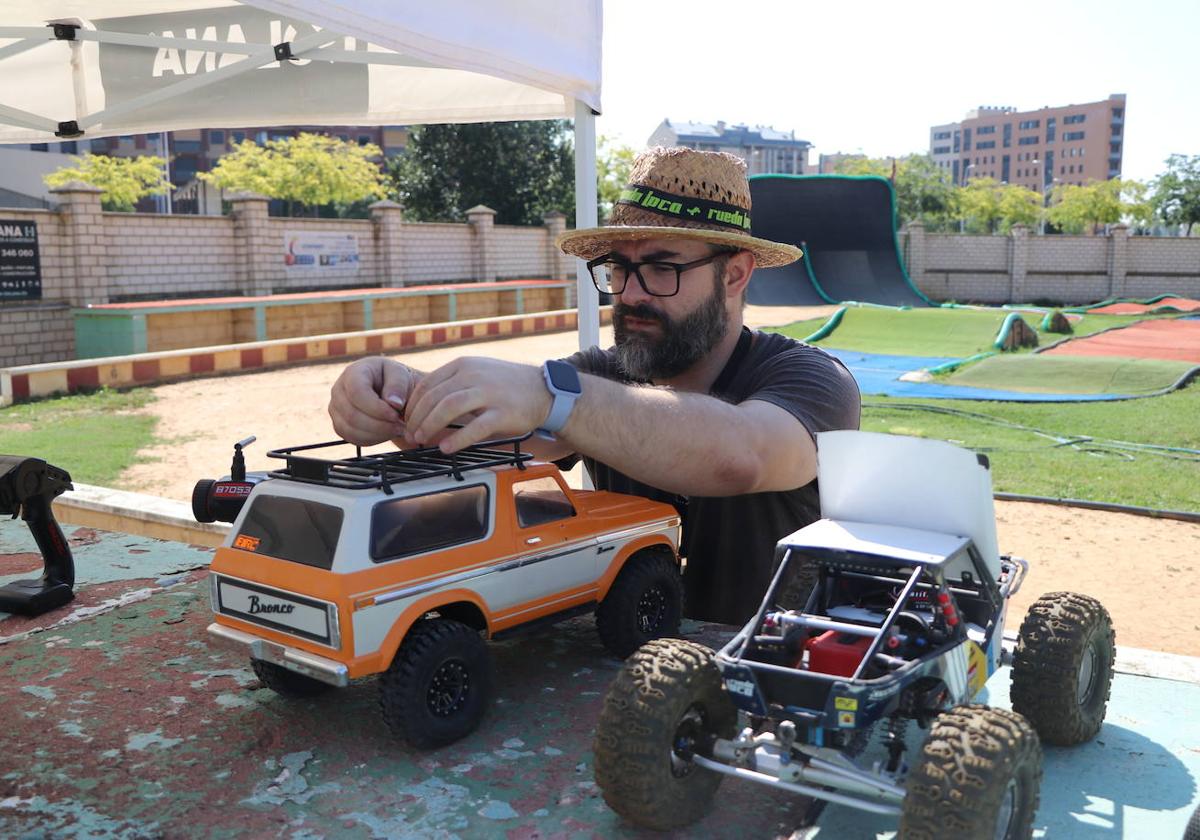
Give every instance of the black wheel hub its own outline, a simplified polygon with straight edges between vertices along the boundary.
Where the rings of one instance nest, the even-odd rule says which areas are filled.
[[[654,584],[645,590],[638,602],[636,613],[637,628],[640,633],[649,636],[654,634],[662,624],[665,618],[667,610],[667,595],[661,584]]]
[[[678,778],[688,775],[694,767],[692,760],[705,733],[706,717],[704,709],[697,705],[692,705],[680,720],[672,740],[671,767],[673,775]]]
[[[461,709],[465,703],[470,690],[470,674],[465,662],[458,659],[451,659],[441,664],[433,674],[427,694],[427,704],[430,712],[437,717],[449,717]]]

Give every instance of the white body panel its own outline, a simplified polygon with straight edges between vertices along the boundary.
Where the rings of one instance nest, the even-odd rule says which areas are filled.
[[[790,547],[841,550],[891,558],[926,565],[938,565],[961,551],[970,541],[965,537],[890,525],[822,519],[795,532],[780,541]]]
[[[817,434],[818,472],[822,517],[829,519],[897,526],[971,538],[994,578],[1001,572],[990,473],[971,451],[940,441],[902,436],[853,431],[836,431]],[[966,564],[960,568],[946,567],[951,577],[972,568]]]

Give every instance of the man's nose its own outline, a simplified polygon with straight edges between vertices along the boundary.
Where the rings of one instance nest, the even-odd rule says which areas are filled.
[[[652,297],[646,290],[640,280],[639,276],[634,271],[630,271],[627,277],[627,281],[625,287],[619,296],[620,302],[626,305],[634,305],[638,303],[646,302]]]

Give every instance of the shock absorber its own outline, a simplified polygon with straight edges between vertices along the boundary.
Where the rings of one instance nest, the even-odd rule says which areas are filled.
[[[895,773],[900,767],[903,754],[906,748],[905,737],[908,724],[908,719],[898,715],[894,715],[888,718],[884,732],[884,742],[889,756],[886,768],[888,772]]]

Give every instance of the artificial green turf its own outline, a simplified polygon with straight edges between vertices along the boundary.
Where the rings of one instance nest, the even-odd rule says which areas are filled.
[[[1168,388],[1195,365],[1188,362],[1167,360],[1093,356],[1069,356],[1025,353],[1014,355],[993,356],[958,370],[943,380],[947,384],[1029,392],[1083,394],[1148,394]]]
[[[1142,450],[1098,443],[1101,439],[1200,451],[1200,384],[1194,384],[1163,396],[1112,402],[1070,403],[1010,403],[933,399],[920,400],[873,397],[864,401],[862,429],[940,439],[990,454],[995,490],[1056,498],[1072,498],[1200,513],[1200,453]],[[946,410],[982,415],[946,414]],[[1061,444],[1077,439],[1075,446]]]
[[[983,310],[926,308],[904,310],[868,307],[849,307],[840,324],[828,337],[813,343],[823,347],[893,355],[962,358],[994,349],[993,344],[1010,310],[996,309]],[[1072,324],[1075,336],[1081,336],[1143,320],[1143,316],[1113,315],[1088,315]],[[777,329],[784,334],[800,340],[816,332],[829,318],[817,318],[794,323]],[[1069,337],[1061,334],[1039,332],[1039,344],[1045,346]],[[1043,317],[1038,312],[1018,313],[1036,331]]]
[[[153,443],[156,418],[136,411],[154,400],[150,389],[136,389],[125,392],[105,390],[85,395],[75,395],[41,400],[0,409],[0,453],[40,458],[67,471],[74,481],[112,487],[123,471],[136,462],[136,452]]]

